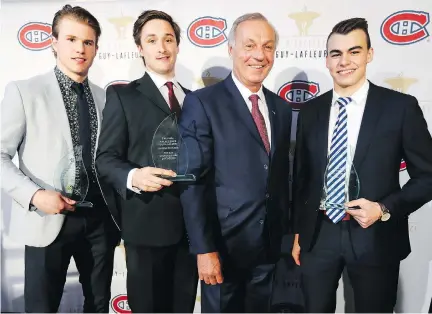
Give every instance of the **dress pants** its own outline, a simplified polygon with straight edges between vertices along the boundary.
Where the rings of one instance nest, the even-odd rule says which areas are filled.
[[[322,213],[320,229],[313,247],[310,252],[301,252],[300,256],[302,284],[305,300],[306,312],[317,312],[326,313],[335,312],[336,306],[336,292],[341,275],[345,266],[352,286],[354,295],[355,311],[362,313],[392,313],[396,302],[400,260],[391,264],[379,265],[370,265],[362,264],[356,261],[350,237],[350,221],[341,221],[335,224]]]
[[[110,293],[113,270],[114,251],[119,239],[119,232],[112,220],[105,205],[96,205],[92,208],[77,208],[75,212],[67,213],[61,230],[55,241],[46,247],[25,247],[25,284],[24,295],[26,312],[57,312],[60,304],[66,279],[67,271],[71,257],[74,258],[79,274],[79,280],[82,286],[84,298],[83,312],[109,312]]]
[[[263,251],[255,262],[246,267],[242,267],[237,263],[226,258],[222,258],[222,271],[224,279],[223,284],[211,285],[207,284],[202,280],[201,284],[202,299],[201,306],[202,313],[267,313],[271,310],[271,299],[273,284],[273,280],[275,269],[275,263],[267,259],[266,254],[263,249]]]
[[[152,247],[136,245],[125,243],[125,247],[127,271],[127,287],[128,303],[132,312],[137,313],[192,313],[194,309],[198,280],[196,257],[189,253],[189,246],[185,237],[181,242],[175,245],[163,247]]]

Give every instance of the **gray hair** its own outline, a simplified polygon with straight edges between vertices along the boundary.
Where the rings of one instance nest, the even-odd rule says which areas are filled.
[[[265,16],[260,13],[256,12],[254,13],[248,13],[241,16],[236,19],[233,24],[230,30],[228,37],[228,45],[230,46],[234,46],[235,44],[235,37],[236,31],[239,25],[243,22],[253,20],[260,20],[265,21],[271,26],[274,31],[275,35],[275,45],[277,46],[279,40],[279,36],[278,33],[275,28],[268,20]]]

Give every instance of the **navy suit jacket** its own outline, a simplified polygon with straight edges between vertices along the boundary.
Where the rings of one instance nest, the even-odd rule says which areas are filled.
[[[224,81],[188,94],[185,99],[179,124],[180,129],[188,150],[190,164],[188,172],[197,175],[197,182],[185,187],[181,195],[185,221],[192,252],[196,254],[219,251],[223,260],[231,260],[242,265],[247,265],[256,261],[259,255],[276,260],[280,252],[281,238],[288,223],[287,218],[289,203],[289,154],[292,112],[288,103],[272,92],[264,88],[263,90],[268,108],[272,134],[270,157],[266,152],[265,148],[251,114],[230,74]]]
[[[370,82],[369,90],[359,133],[353,162],[360,182],[360,198],[383,203],[391,213],[391,218],[385,222],[378,221],[367,228],[362,228],[354,218],[349,221],[351,241],[358,263],[380,265],[399,261],[405,259],[411,251],[409,239],[408,216],[432,199],[432,139],[421,109],[415,97],[378,86]],[[313,248],[317,225],[323,216],[318,209],[323,189],[328,148],[328,129],[331,104],[333,93],[329,91],[320,96],[309,101],[301,110],[298,117],[296,147],[293,177],[293,201],[292,212],[293,232],[299,234],[299,241],[302,251],[309,251]],[[401,188],[399,180],[401,159],[405,159],[410,180]]]

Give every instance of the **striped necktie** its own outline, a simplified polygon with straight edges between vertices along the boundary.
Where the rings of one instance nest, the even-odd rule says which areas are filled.
[[[348,135],[346,106],[353,100],[349,97],[341,97],[337,99],[337,103],[339,106],[339,112],[336,124],[334,129],[330,147],[329,159],[326,175],[327,198],[326,199],[327,206],[326,207],[327,215],[335,224],[346,216],[344,204],[346,200],[345,195],[346,175],[347,153]]]

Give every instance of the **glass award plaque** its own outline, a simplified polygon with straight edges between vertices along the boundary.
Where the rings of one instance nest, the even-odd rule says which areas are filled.
[[[343,210],[347,209],[345,203],[359,198],[360,188],[360,183],[358,175],[353,163],[353,150],[350,146],[347,151],[347,159],[344,167],[330,167],[329,160],[327,163],[324,178],[324,185],[320,205],[320,210],[329,210],[336,209]],[[328,193],[335,187],[335,183],[341,180],[344,180],[345,184],[345,190],[344,197],[339,199],[330,199]],[[350,209],[357,209],[355,207]]]
[[[92,203],[85,200],[89,187],[89,180],[82,156],[82,146],[78,146],[63,156],[56,168],[54,176],[54,188],[63,195],[71,199],[76,201],[75,207],[93,207]]]
[[[162,121],[154,133],[151,146],[151,153],[153,161],[155,167],[164,169],[171,170],[177,174],[175,177],[167,176],[159,176],[174,182],[191,182],[196,181],[196,177],[193,174],[187,173],[189,162],[188,149],[180,134],[175,113],[172,113]]]

